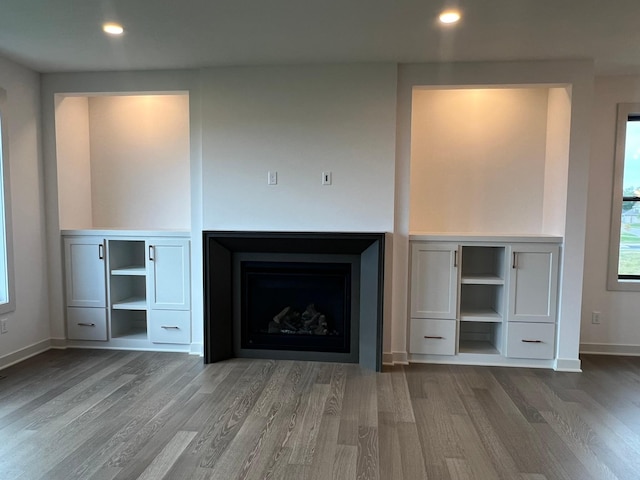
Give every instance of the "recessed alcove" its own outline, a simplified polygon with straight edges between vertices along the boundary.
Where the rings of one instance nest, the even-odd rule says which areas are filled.
[[[410,181],[410,232],[564,235],[567,191],[571,102],[571,87],[562,85],[487,86],[417,86],[413,88],[412,105]]]
[[[55,94],[55,122],[59,224],[61,230],[102,228],[109,229],[189,229],[191,223],[190,172],[189,92],[139,93],[128,93]]]

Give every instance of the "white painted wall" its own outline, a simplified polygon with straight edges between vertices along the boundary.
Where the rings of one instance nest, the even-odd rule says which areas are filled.
[[[592,132],[591,167],[589,182],[588,217],[586,240],[586,256],[588,260],[585,266],[582,314],[581,350],[589,351],[633,353],[640,354],[640,292],[609,291],[606,289],[613,185],[616,120],[617,103],[629,103],[640,102],[640,76],[615,76],[596,78],[593,113],[594,123]],[[591,311],[601,311],[601,324],[596,326],[591,323]]]
[[[369,65],[281,67],[215,68],[202,72],[203,98],[203,222],[205,229],[238,230],[345,231],[391,231],[393,227],[396,82],[396,65]],[[321,180],[322,171],[332,171],[332,186],[322,186]],[[267,174],[269,170],[278,172],[278,185],[267,185]]]
[[[149,229],[190,229],[189,101],[188,95],[144,95],[118,96],[110,95],[89,97],[89,113],[92,209],[93,228]]]
[[[6,108],[4,121],[8,128],[10,184],[13,227],[16,309],[5,316],[8,320],[8,333],[0,336],[0,368],[44,348],[48,348],[50,337],[45,224],[43,178],[40,144],[40,118],[39,75],[10,61],[0,57],[0,87],[6,91]]]
[[[56,152],[59,166],[57,170],[59,198],[58,208],[61,228],[67,229],[93,228],[91,180],[91,163],[89,134],[89,103],[87,97],[69,97],[57,96],[55,100],[56,130]]]
[[[542,233],[543,200],[545,176],[548,88],[491,88],[447,89],[415,88],[413,92],[411,146],[410,199],[410,232],[509,233]]]
[[[570,87],[549,88],[548,101],[546,143],[543,204],[542,233],[552,235],[563,235],[566,222],[566,214],[567,192],[569,157],[569,145],[571,121],[571,98]]]

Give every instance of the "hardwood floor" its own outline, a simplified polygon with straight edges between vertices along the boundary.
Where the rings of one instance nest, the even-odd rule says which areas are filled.
[[[0,479],[20,479],[284,479],[409,479],[599,480],[640,478],[640,358],[584,356],[582,374],[527,369],[426,365],[391,368],[380,374],[343,364],[238,359],[207,366],[198,358],[181,354],[77,350],[50,351],[0,372]]]

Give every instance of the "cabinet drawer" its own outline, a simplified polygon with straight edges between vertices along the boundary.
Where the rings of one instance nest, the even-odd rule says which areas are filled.
[[[190,311],[154,310],[150,311],[150,330],[149,334],[151,342],[156,343],[187,344],[190,343]]]
[[[69,339],[74,340],[82,340],[103,341],[107,341],[107,310],[104,308],[80,307],[67,307],[67,334]]]
[[[507,341],[507,357],[516,358],[543,359],[550,359],[554,358],[555,344],[555,324],[541,323],[519,323],[511,322],[508,324]]]
[[[410,343],[410,353],[425,354],[450,355],[455,355],[456,335],[456,320],[440,320],[415,318],[411,320]]]

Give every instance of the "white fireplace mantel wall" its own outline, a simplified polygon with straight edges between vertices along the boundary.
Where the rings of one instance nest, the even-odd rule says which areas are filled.
[[[193,352],[198,353],[202,346],[202,242],[202,230],[257,230],[393,232],[387,245],[384,341],[385,360],[406,360],[406,300],[408,269],[410,136],[411,128],[411,90],[416,85],[572,85],[572,107],[568,195],[566,208],[564,276],[561,281],[560,369],[579,369],[578,353],[585,225],[589,135],[589,110],[593,75],[591,62],[516,62],[449,65],[414,65],[374,64],[215,68],[193,71],[46,74],[42,76],[43,150],[44,156],[52,338],[54,344],[64,344],[64,335],[54,120],[54,97],[55,93],[128,92],[189,92],[191,161],[191,192]],[[267,171],[278,171],[278,185],[267,185]],[[321,185],[321,172],[332,171],[332,186]]]

